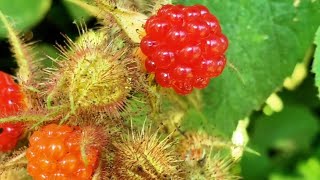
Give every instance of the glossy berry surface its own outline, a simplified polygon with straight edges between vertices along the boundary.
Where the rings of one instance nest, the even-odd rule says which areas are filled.
[[[19,85],[15,83],[11,76],[5,73],[0,71],[0,117],[6,117],[12,115],[17,112],[24,108],[23,97],[20,91],[20,89]],[[6,152],[11,150],[16,146],[17,142],[23,131],[23,124],[21,123],[0,123],[0,152]]]
[[[81,149],[80,145],[81,141],[81,129],[63,125],[50,124],[35,132],[32,135],[29,140],[30,145],[27,151],[28,166],[27,167],[28,172],[35,180],[48,179],[56,179],[67,180],[72,179],[83,180],[87,180],[91,179],[95,169],[97,168],[98,162],[98,150],[92,147],[86,148],[86,161],[84,161],[81,155]]]
[[[202,89],[208,86],[210,79],[219,76],[222,72],[226,63],[225,52],[228,47],[228,40],[224,34],[222,34],[220,25],[217,19],[205,6],[199,5],[190,6],[174,5],[164,5],[155,15],[150,17],[145,24],[146,36],[142,38],[140,45],[141,50],[148,58],[145,62],[146,70],[150,73],[155,73],[156,82],[163,87],[172,88],[179,94],[185,95],[191,93],[194,88]]]

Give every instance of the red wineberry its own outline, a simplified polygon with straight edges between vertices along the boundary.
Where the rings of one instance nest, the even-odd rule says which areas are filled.
[[[49,124],[39,130],[34,132],[30,138],[30,145],[27,150],[26,155],[28,161],[27,172],[35,179],[44,179],[42,178],[51,179],[91,179],[94,171],[98,165],[98,160],[99,152],[97,149],[90,147],[86,149],[86,164],[82,157],[80,145],[81,145],[81,128],[74,128],[64,125]]]
[[[220,25],[218,19],[203,5],[186,6],[180,5],[164,5],[157,13],[149,18],[145,25],[146,35],[142,40],[140,46],[142,51],[148,58],[145,62],[146,71],[150,73],[155,73],[155,80],[160,86],[168,88],[173,88],[177,93],[185,95],[191,93],[194,87],[201,89],[206,87],[209,83],[211,78],[219,76],[225,67],[226,61],[224,54],[228,46],[228,40],[224,34],[222,34]]]
[[[23,95],[21,94],[19,85],[15,83],[11,76],[5,73],[0,71],[0,117],[6,117],[14,114],[24,109],[25,107],[23,99]],[[20,137],[23,132],[23,123],[0,123],[0,151],[5,152],[12,150],[16,145]]]

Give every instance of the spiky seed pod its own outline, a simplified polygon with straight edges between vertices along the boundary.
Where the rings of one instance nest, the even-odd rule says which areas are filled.
[[[234,165],[234,163],[232,159],[228,157],[223,158],[221,155],[217,154],[210,158],[210,156],[205,159],[203,159],[203,162],[198,162],[198,166],[196,167],[189,167],[188,175],[187,179],[192,180],[237,180],[241,179],[240,177],[233,174],[232,174],[231,170]]]
[[[152,134],[151,132],[143,130],[139,133],[132,133],[126,137],[123,137],[122,142],[115,143],[116,150],[115,154],[114,167],[115,176],[117,179],[138,180],[150,180],[154,179],[161,180],[174,179],[176,180],[183,179],[183,174],[181,168],[182,162],[175,153],[175,149],[173,143],[169,141],[169,137],[162,139],[158,136],[157,132]]]
[[[230,171],[234,164],[234,162],[227,153],[221,153],[225,150],[231,147],[232,144],[222,139],[222,138],[210,136],[203,132],[191,132],[185,134],[180,140],[178,146],[178,152],[182,157],[185,161],[187,172],[187,179],[194,180],[205,180],[209,179],[216,180],[234,180],[239,179],[238,176],[234,176]]]
[[[51,75],[49,85],[49,89],[47,92],[47,104],[50,109],[52,106],[59,107],[55,109],[66,109],[69,113],[74,114],[78,113],[89,114],[96,112],[101,112],[106,113],[111,117],[120,117],[120,111],[123,110],[126,99],[133,88],[132,80],[132,76],[136,71],[135,61],[131,59],[123,59],[127,50],[124,48],[112,48],[115,46],[103,31],[89,31],[81,30],[84,31],[80,38],[75,43],[69,38],[67,38],[68,48],[59,45],[59,49],[63,56],[64,61],[59,62],[58,70]]]
[[[196,163],[206,157],[210,151],[214,151],[218,152],[220,150],[231,146],[230,143],[229,143],[218,137],[209,136],[208,134],[201,132],[192,132],[184,135],[181,139],[179,143],[178,150],[179,153],[184,160],[191,165],[192,164]]]
[[[79,142],[80,148],[82,152],[81,152],[85,157],[85,152],[89,149],[93,148],[98,150],[101,151],[105,148],[109,142],[109,138],[106,133],[107,131],[101,127],[93,126],[86,126],[81,129],[81,135],[79,136],[80,140]],[[87,158],[83,157],[84,160]]]
[[[180,136],[181,135],[180,132],[176,131],[177,128],[179,128],[182,122],[185,112],[178,109],[172,109],[170,110],[165,110],[160,113],[157,114],[157,119],[156,117],[157,122],[161,128],[161,132],[168,134],[170,134],[174,132],[173,136],[176,137]]]

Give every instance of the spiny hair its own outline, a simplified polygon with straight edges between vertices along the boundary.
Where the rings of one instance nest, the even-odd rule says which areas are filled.
[[[202,160],[197,162],[197,166],[189,166],[188,169],[188,179],[199,179],[207,180],[205,179],[220,180],[237,180],[242,179],[238,176],[234,175],[231,171],[234,165],[234,161],[230,157],[226,156],[223,156],[218,153],[213,156],[209,155],[205,158]]]
[[[178,151],[179,153],[186,162],[189,162],[198,161],[202,159],[210,153],[210,151],[214,151],[218,152],[220,150],[225,148],[229,148],[231,146],[230,143],[223,139],[219,137],[214,136],[210,136],[207,134],[203,132],[187,132],[187,133],[183,135],[180,139],[178,146]]]
[[[148,15],[150,15],[155,14],[158,9],[162,6],[166,4],[171,3],[171,0],[129,0],[131,1],[125,0],[95,0],[95,5],[98,7],[107,7],[111,9],[113,8],[115,9],[120,8],[138,12]]]
[[[119,117],[120,113],[124,108],[125,102],[133,88],[133,75],[137,70],[136,61],[124,55],[129,51],[124,47],[115,48],[114,39],[107,38],[107,32],[99,30],[95,31],[91,30],[89,31],[85,28],[81,28],[80,38],[74,42],[66,36],[66,46],[58,45],[58,48],[62,55],[61,56],[63,60],[58,62],[58,67],[53,72],[51,68],[47,71],[50,75],[47,82],[43,84],[50,88],[46,91],[47,101],[47,105],[62,109],[67,109],[74,114],[90,114],[93,112],[100,112],[108,114],[111,117]]]
[[[153,4],[152,0],[129,0],[131,1],[125,0],[95,0],[95,5],[99,7],[104,6],[104,7],[108,6],[108,7],[116,9],[118,8],[127,9],[133,11],[137,11],[142,13],[150,11],[152,9],[154,2]]]
[[[197,179],[228,180],[236,180],[240,178],[232,174],[231,169],[235,163],[228,153],[226,153],[226,147],[228,150],[231,146],[231,143],[219,137],[211,136],[203,132],[188,132],[181,137],[178,146],[178,151],[184,160],[188,179]]]
[[[116,147],[114,166],[116,172],[115,176],[120,179],[137,180],[158,179],[162,180],[169,179],[183,179],[182,162],[175,152],[174,142],[170,141],[170,135],[163,139],[159,137],[157,131],[153,133],[151,132],[151,128],[145,129],[143,125],[141,132],[137,133],[131,129],[131,133],[128,133],[128,135],[123,137],[121,142],[116,142],[114,146]]]

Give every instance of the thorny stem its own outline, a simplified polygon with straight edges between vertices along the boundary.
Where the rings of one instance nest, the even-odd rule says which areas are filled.
[[[59,124],[61,125],[62,124],[70,118],[71,114],[71,112],[68,112],[66,116],[62,119],[61,120]]]
[[[58,91],[63,84],[64,84],[66,79],[64,75],[63,74],[61,79],[59,79],[59,81],[55,87],[50,93],[47,97],[46,104],[47,104],[47,108],[49,109],[51,108],[51,104],[53,97]]]
[[[38,93],[42,92],[41,91],[35,88],[36,87],[28,86],[23,86],[28,90],[32,92]]]
[[[43,118],[43,116],[33,115],[26,115],[22,116],[12,116],[4,118],[2,118],[0,119],[0,123],[8,122],[17,121],[31,122],[38,121],[38,120]]]
[[[85,145],[81,145],[80,150],[81,157],[86,167],[88,164],[88,159],[86,153],[86,149]]]
[[[68,107],[64,106],[59,106],[55,107],[57,110],[52,112],[48,114],[42,118],[38,120],[39,121],[30,128],[33,129],[37,127],[42,123],[46,121],[50,121],[51,119],[57,115],[61,114],[64,110],[64,109],[68,109]],[[66,118],[67,120],[70,116],[67,118]]]
[[[9,40],[11,41],[11,44],[13,48],[13,52],[15,53],[16,59],[19,66],[18,74],[22,80],[23,82],[27,82],[30,78],[31,74],[30,67],[27,57],[28,59],[27,54],[20,39],[18,37],[16,33],[12,27],[11,26],[7,19],[1,11],[0,12],[0,19],[3,23],[8,33]]]

